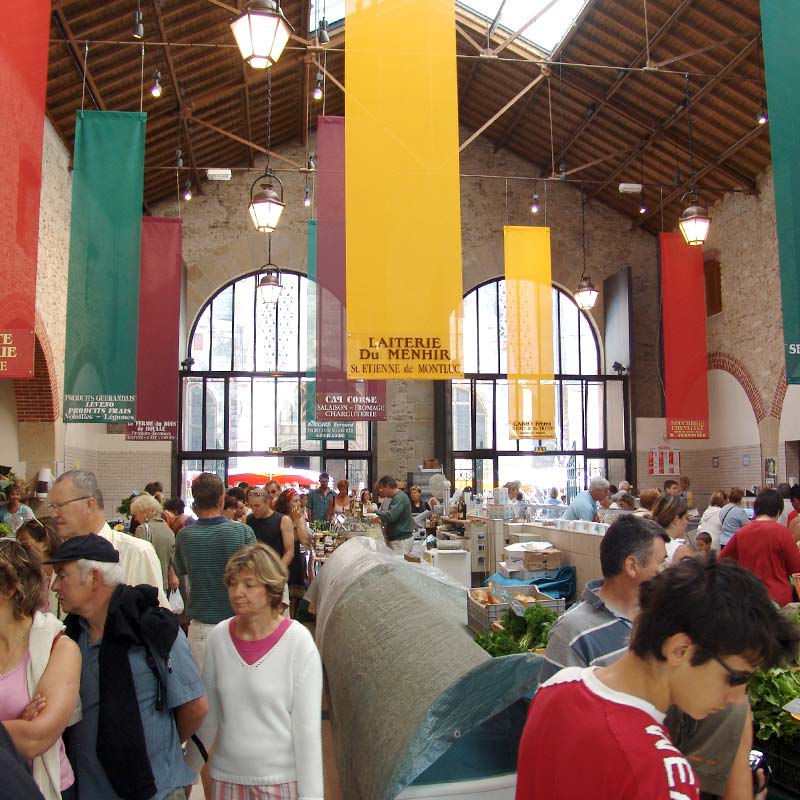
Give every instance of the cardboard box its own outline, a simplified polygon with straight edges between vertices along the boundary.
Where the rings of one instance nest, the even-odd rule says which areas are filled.
[[[526,570],[554,569],[561,566],[563,558],[563,552],[555,548],[548,548],[543,550],[525,552],[523,555],[523,565]]]

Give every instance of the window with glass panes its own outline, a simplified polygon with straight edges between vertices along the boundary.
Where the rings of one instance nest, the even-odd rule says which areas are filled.
[[[179,452],[183,497],[194,474],[203,471],[217,472],[224,481],[230,474],[267,472],[296,466],[316,472],[327,471],[335,478],[347,478],[352,488],[370,485],[371,432],[369,422],[354,422],[355,436],[351,441],[309,439],[306,422],[307,404],[313,403],[313,337],[310,346],[307,330],[309,311],[309,282],[305,276],[283,271],[280,277],[283,288],[278,304],[264,304],[256,294],[257,274],[242,276],[220,289],[201,310],[191,332],[188,353],[194,364],[181,373],[181,429]]]
[[[547,440],[515,439],[510,436],[508,420],[508,395],[505,280],[501,279],[485,283],[470,291],[464,298],[464,378],[451,383],[449,418],[452,459],[456,487],[472,486],[478,494],[518,479],[532,500],[544,500],[552,486],[570,497],[585,487],[592,476],[601,475],[616,483],[631,474],[627,376],[604,375],[600,344],[589,317],[579,309],[571,295],[554,286],[552,290],[554,375],[556,392],[555,437]]]

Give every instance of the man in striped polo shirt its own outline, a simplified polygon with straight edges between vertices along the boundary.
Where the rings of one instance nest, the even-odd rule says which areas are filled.
[[[217,474],[201,473],[192,483],[193,509],[198,518],[194,523],[185,526],[177,536],[174,563],[176,574],[188,576],[190,588],[187,612],[191,621],[188,637],[192,652],[202,673],[207,638],[215,624],[234,615],[223,579],[224,569],[231,555],[243,547],[257,543],[253,529],[243,523],[229,521],[222,513],[224,504],[224,487]]]
[[[587,582],[581,601],[560,618],[551,630],[539,677],[540,686],[564,667],[609,666],[628,651],[632,622],[639,613],[639,587],[666,565],[665,532],[655,522],[635,515],[626,515],[614,522],[603,537],[600,548],[601,568],[604,578]],[[699,722],[672,706],[665,720],[672,741],[689,760],[699,780],[703,796],[714,795],[727,797],[752,796],[751,777],[748,760],[752,739],[752,729],[749,704],[731,705]]]

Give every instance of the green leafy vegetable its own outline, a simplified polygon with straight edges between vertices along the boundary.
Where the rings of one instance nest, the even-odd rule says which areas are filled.
[[[526,607],[524,614],[524,620],[528,629],[520,641],[520,645],[524,650],[542,648],[546,646],[550,629],[558,617],[558,613],[537,603]]]
[[[800,722],[781,707],[790,701],[800,697],[800,672],[787,668],[774,668],[766,672],[758,671],[749,682],[748,690],[757,738],[764,742],[774,735],[783,739],[800,739]]]
[[[519,616],[510,608],[502,618],[501,622],[505,631],[509,633],[515,640],[519,640],[524,636],[527,631],[527,625],[523,617]]]
[[[505,631],[490,631],[485,634],[481,634],[476,637],[476,643],[494,657],[516,654],[522,652],[519,645],[516,640]]]

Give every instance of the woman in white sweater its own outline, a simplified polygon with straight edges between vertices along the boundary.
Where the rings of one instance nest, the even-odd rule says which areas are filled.
[[[209,700],[209,713],[196,736],[210,752],[211,800],[320,800],[324,799],[321,738],[322,665],[313,638],[301,624],[281,616],[281,604],[288,571],[276,553],[262,543],[240,549],[227,563],[224,577],[235,616],[218,624],[210,634],[203,677]]]

